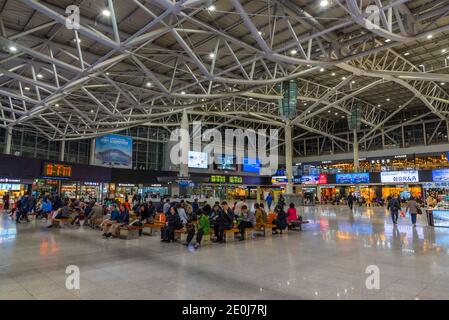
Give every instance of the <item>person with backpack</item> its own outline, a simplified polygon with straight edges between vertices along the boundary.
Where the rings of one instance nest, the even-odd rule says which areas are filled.
[[[398,220],[399,212],[401,209],[401,207],[399,197],[392,196],[388,202],[387,207],[388,210],[389,208],[391,215],[393,224],[397,224]]]
[[[20,219],[21,221],[24,217],[28,223],[29,221],[29,220],[27,215],[30,209],[29,208],[29,196],[27,193],[20,198],[19,205],[19,209],[16,214],[16,223],[20,223]]]

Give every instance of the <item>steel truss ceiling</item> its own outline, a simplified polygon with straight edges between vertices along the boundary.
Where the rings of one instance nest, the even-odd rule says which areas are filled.
[[[181,0],[111,0],[105,1],[83,0],[72,1],[0,0],[0,127],[24,127],[38,132],[51,140],[84,139],[141,125],[170,128],[179,125],[182,111],[186,107],[191,121],[200,120],[207,126],[246,128],[283,128],[285,119],[279,116],[277,101],[282,94],[276,90],[276,83],[297,78],[299,86],[298,114],[292,121],[296,128],[295,137],[318,134],[339,142],[353,143],[336,135],[347,130],[346,119],[355,104],[363,106],[362,124],[368,129],[362,140],[378,135],[382,128],[394,124],[395,117],[408,107],[420,111],[418,116],[446,120],[449,113],[448,75],[449,45],[449,1],[433,0],[399,0],[385,1],[333,0],[327,8],[321,8],[318,0],[247,0]],[[66,29],[66,6],[79,5],[81,16],[79,30]],[[366,9],[369,4],[377,6],[380,25],[374,28]],[[107,18],[100,13],[107,8],[110,14]]]

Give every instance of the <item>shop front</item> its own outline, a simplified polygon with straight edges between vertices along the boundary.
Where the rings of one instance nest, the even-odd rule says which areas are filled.
[[[29,182],[19,179],[4,178],[0,178],[0,208],[4,209],[3,208],[3,204],[4,205],[2,200],[5,195],[9,193],[9,208],[11,208],[14,203],[23,195],[28,191]]]
[[[408,170],[406,171],[391,171],[381,172],[382,194],[382,198],[385,199],[391,196],[399,196],[403,199],[406,200],[412,196],[415,198],[421,198],[423,195],[423,190],[420,182],[418,170]]]

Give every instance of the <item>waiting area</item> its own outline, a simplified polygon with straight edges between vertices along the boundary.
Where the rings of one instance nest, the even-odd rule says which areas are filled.
[[[37,219],[16,225],[5,212],[1,216],[0,249],[3,253],[0,268],[0,299],[246,299],[446,299],[449,286],[447,253],[449,248],[449,230],[442,228],[429,228],[421,218],[416,227],[412,227],[409,220],[400,218],[398,225],[393,225],[384,208],[355,207],[352,212],[345,206],[300,207],[301,215],[310,222],[303,232],[292,232],[271,237],[258,237],[254,240],[215,244],[196,250],[192,247],[163,243],[158,236],[142,236],[132,240],[110,239],[101,237],[101,233],[85,225],[80,227],[48,228],[46,221]],[[80,268],[80,290],[69,290],[65,288],[66,267],[74,264]],[[366,267],[373,264],[380,268],[380,290],[366,289]]]

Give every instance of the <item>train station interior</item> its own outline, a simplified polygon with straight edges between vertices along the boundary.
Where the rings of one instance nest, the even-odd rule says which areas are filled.
[[[0,0],[0,300],[449,300],[449,0],[15,0]]]

